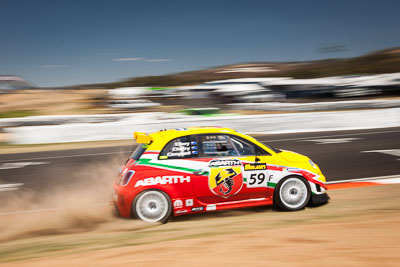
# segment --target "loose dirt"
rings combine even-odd
[[[398,266],[400,262],[400,185],[384,185],[371,187],[330,191],[331,202],[327,205],[290,213],[276,211],[270,208],[261,208],[177,217],[166,225],[151,225],[130,220],[108,219],[85,230],[69,224],[69,231],[62,234],[49,232],[44,229],[43,233],[3,242],[0,246],[0,266],[172,266],[214,266],[218,265],[241,266],[359,266]]]

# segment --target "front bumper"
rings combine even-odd
[[[328,203],[328,202],[330,198],[327,193],[322,193],[324,194],[313,194],[312,193],[311,200],[312,205],[322,205]]]

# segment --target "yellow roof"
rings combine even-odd
[[[138,143],[149,143],[154,140],[167,137],[171,138],[178,137],[184,135],[200,134],[209,133],[231,133],[236,131],[234,130],[229,128],[215,127],[190,127],[186,128],[180,128],[164,130],[160,130],[160,131],[148,134],[146,133],[136,132],[134,133],[134,137]]]

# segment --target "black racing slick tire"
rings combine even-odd
[[[132,205],[132,211],[134,216],[138,219],[142,220],[146,222],[155,223],[166,223],[168,220],[172,212],[172,207],[170,197],[164,192],[157,190],[147,190],[138,194],[135,199]]]
[[[297,176],[289,176],[281,180],[276,187],[274,193],[274,205],[278,208],[285,211],[295,211],[303,209],[307,205],[309,201],[311,196],[311,192],[310,187],[307,181],[303,177]]]

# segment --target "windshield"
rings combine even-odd
[[[277,148],[272,147],[268,145],[263,144],[266,146],[270,149],[276,153],[280,153],[283,151]]]

